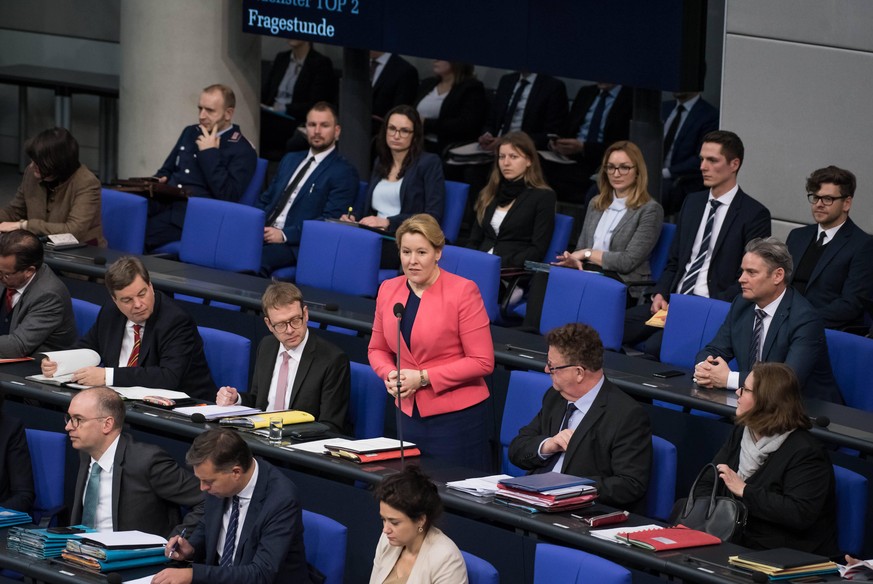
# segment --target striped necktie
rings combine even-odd
[[[716,211],[721,202],[715,199],[710,200],[711,207],[704,229],[703,236],[697,256],[691,266],[681,283],[679,290],[680,294],[688,294],[693,290],[697,281],[699,273],[708,255]]]
[[[763,309],[757,308],[755,310],[755,317],[753,329],[752,342],[750,349],[750,354],[749,358],[750,368],[760,360],[759,356],[761,352],[763,329],[763,321],[767,314]]]
[[[240,501],[239,496],[232,496],[232,505],[231,512],[226,532],[223,549],[219,564],[220,567],[232,566],[234,556],[236,535],[239,521],[239,505]]]
[[[127,367],[134,367],[138,366],[138,362],[141,344],[141,338],[140,333],[142,326],[138,324],[133,324],[134,334],[134,342],[129,359],[128,360]]]

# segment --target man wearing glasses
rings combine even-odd
[[[67,349],[75,342],[77,336],[69,291],[66,287],[43,262],[43,247],[37,236],[27,230],[15,230],[0,235],[0,286],[2,290],[0,309],[0,358],[16,358],[30,356],[39,352]]]
[[[125,415],[124,403],[117,393],[106,387],[95,387],[76,394],[70,402],[65,420],[72,447],[80,452],[80,462],[71,515],[71,525],[83,524],[97,529],[118,531],[137,530],[168,537],[184,528],[192,530],[203,514],[204,496],[194,475],[181,467],[164,451],[155,445],[138,443],[122,431]],[[191,509],[180,526],[180,505]]]
[[[851,171],[832,166],[815,170],[806,181],[807,194],[815,224],[794,229],[789,235],[786,242],[796,268],[792,286],[817,309],[824,322],[826,328],[841,329],[851,326],[863,325],[863,309],[860,298],[873,298],[873,238],[858,227],[849,217],[856,186],[856,177]]]
[[[309,145],[309,150],[289,153],[282,158],[276,175],[267,190],[262,193],[255,205],[266,213],[261,272],[267,278],[278,268],[296,265],[304,220],[338,219],[352,207],[359,185],[357,170],[335,149],[341,132],[336,111],[328,102],[318,102],[310,109],[306,118],[306,135]]]
[[[260,341],[250,391],[243,393],[232,387],[220,387],[215,402],[220,405],[231,405],[239,403],[266,411],[293,409],[307,412],[336,432],[347,433],[347,414],[350,391],[350,365],[347,355],[336,346],[310,333],[308,329],[308,312],[299,289],[294,284],[278,282],[269,285],[262,298],[262,307],[267,327],[273,334]]]
[[[545,393],[541,410],[510,444],[509,456],[512,463],[533,473],[554,471],[589,478],[596,481],[600,502],[623,509],[634,510],[646,493],[652,462],[651,423],[642,407],[605,378],[602,368],[603,347],[598,333],[588,325],[572,323],[552,330],[547,335],[548,363],[545,369],[551,376],[552,390]]]

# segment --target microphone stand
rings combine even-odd
[[[405,452],[402,429],[401,388],[402,386],[400,374],[401,368],[401,348],[402,344],[401,325],[401,321],[405,307],[398,302],[394,307],[394,313],[397,320],[397,339],[396,362],[396,369],[397,369],[395,410],[397,433],[400,444],[400,450],[401,468],[405,469]]]

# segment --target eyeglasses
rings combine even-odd
[[[807,197],[810,203],[814,205],[820,202],[826,207],[830,207],[836,200],[845,199],[849,196],[841,196],[837,197],[825,195],[826,196],[820,196],[812,193],[808,193]]]
[[[298,329],[302,327],[304,323],[304,316],[297,316],[285,321],[274,323],[270,322],[270,326],[276,331],[280,333],[286,332],[289,326],[293,329]]]
[[[392,125],[387,125],[387,133],[390,135],[399,135],[404,138],[408,137],[414,133],[414,129],[404,128],[399,128]]]
[[[754,393],[754,391],[750,388],[744,386],[740,386],[738,389],[741,397],[745,392]]]
[[[548,361],[545,370],[549,375],[553,375],[557,371],[567,368],[576,367],[580,367],[585,368],[580,365],[569,364],[558,366],[554,366]]]
[[[617,166],[609,164],[606,164],[606,170],[607,174],[612,175],[617,171],[619,175],[624,176],[628,174],[636,166],[625,165],[621,165]]]
[[[86,418],[78,416],[71,416],[68,414],[64,414],[65,425],[69,424],[71,428],[75,429],[79,427],[81,423],[86,421],[95,420],[105,419],[109,417],[109,416]]]

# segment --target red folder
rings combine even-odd
[[[342,450],[331,450],[330,453],[333,456],[346,459],[361,464],[385,460],[396,459],[402,458],[400,449],[395,450],[391,450],[372,453],[355,453]],[[420,456],[421,452],[418,448],[407,448],[404,453],[405,457],[411,457]]]
[[[640,531],[629,533],[619,533],[616,538],[629,544],[653,551],[660,551],[721,544],[723,542],[719,538],[704,532],[678,525],[674,527]]]

